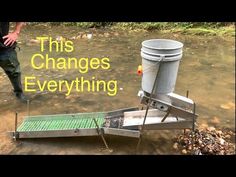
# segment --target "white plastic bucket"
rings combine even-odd
[[[179,63],[182,57],[182,53],[183,43],[174,40],[164,39],[152,39],[148,40],[142,42],[142,47],[141,51],[142,61],[143,74],[142,81],[142,89],[146,92],[151,93],[156,76],[157,74],[157,82],[154,89],[154,95],[161,94],[166,94],[170,93],[174,91],[176,82],[179,65]]]

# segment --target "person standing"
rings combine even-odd
[[[17,44],[16,40],[18,39],[20,32],[25,23],[23,22],[16,22],[15,25],[14,31],[9,33],[9,27],[10,23],[8,22],[0,22],[0,66],[4,71],[7,75],[13,87],[16,98],[23,102],[27,102],[27,97],[24,95],[21,82],[21,73],[19,60],[18,60],[16,51],[15,49]]]

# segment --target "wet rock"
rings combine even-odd
[[[225,141],[224,139],[220,138],[219,137],[219,141],[221,145],[224,145]]]
[[[191,151],[192,150],[192,146],[188,146],[187,150],[188,148],[188,151]]]
[[[179,151],[183,154],[205,155],[226,155],[235,154],[235,142],[234,142],[232,137],[235,137],[235,131],[222,129],[217,129],[213,127],[207,127],[209,128],[201,129],[197,129],[193,132],[186,132],[188,133],[178,135],[175,140],[173,147],[174,149]],[[178,145],[178,148],[175,147]]]
[[[224,155],[224,151],[222,149],[219,153],[219,155]]]
[[[232,136],[228,134],[226,135],[225,136],[226,139],[230,139],[231,137]]]
[[[214,124],[219,124],[220,122],[219,118],[215,116],[216,117],[214,117],[209,121]]]
[[[216,130],[216,134],[219,136],[220,136],[224,133],[220,130],[218,130],[217,132]]]
[[[229,102],[225,104],[221,104],[220,107],[223,109],[234,109],[235,107],[235,103],[231,102]]]
[[[183,154],[187,154],[187,150],[185,149],[183,149],[182,152]]]
[[[74,40],[76,39],[76,36],[72,36],[74,37],[70,37],[69,39]]]
[[[203,154],[207,154],[209,150],[206,146],[202,148],[201,151]]]
[[[193,154],[196,155],[202,155],[201,151],[202,150],[198,149],[196,150],[195,150]]]
[[[199,145],[202,145],[203,142],[199,139],[198,142]]]
[[[105,34],[104,32],[104,37],[109,37],[110,35],[110,34],[106,32]]]
[[[112,33],[115,35],[113,36],[119,36],[119,33],[117,32]]]
[[[212,148],[211,150],[210,148],[208,153],[212,155],[214,154]]]
[[[176,151],[178,148],[178,143],[174,143],[173,147]]]
[[[56,39],[58,41],[66,41],[66,38],[65,38],[61,36],[57,36]]]
[[[208,127],[207,130],[210,131],[215,131],[215,127]]]
[[[80,33],[75,37],[73,38],[78,39],[87,39],[87,37],[88,39],[87,34]],[[92,37],[91,35],[90,37]]]
[[[199,128],[204,129],[208,127],[209,127],[208,124],[204,123],[200,125],[202,126]]]
[[[183,146],[187,145],[186,141],[182,138],[181,137],[180,144]]]
[[[93,35],[91,34],[87,34],[87,38],[90,39],[91,39]]]
[[[30,39],[29,42],[32,43],[39,44],[40,42],[40,40],[36,39]]]

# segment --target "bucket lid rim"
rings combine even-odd
[[[145,60],[153,61],[157,62],[155,61],[161,61],[161,57],[162,56],[157,56],[149,55],[143,52],[141,52],[141,57],[147,59]],[[166,57],[162,60],[162,62],[167,62],[176,61],[180,61],[182,57],[183,53],[179,54],[181,55],[177,55]]]
[[[177,56],[183,54],[183,53],[182,49],[181,51],[177,53],[163,54],[153,53],[146,51],[142,48],[141,47],[141,52],[147,55],[156,56],[161,56],[170,57]]]
[[[183,43],[180,42],[175,40],[169,39],[148,39],[150,40],[146,40],[142,42],[142,46],[150,49],[154,49],[165,50],[172,50],[179,49],[183,47]],[[148,46],[143,43],[150,42],[151,41],[169,41],[174,42],[180,44],[180,46],[179,47],[171,48],[161,48]]]

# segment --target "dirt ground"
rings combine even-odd
[[[161,35],[157,32],[147,33],[137,33],[129,34],[126,31],[118,36],[105,37],[104,31],[102,36],[94,36],[93,40],[79,39],[75,42],[77,49],[75,53],[68,56],[104,56],[102,55],[111,56],[111,60],[112,67],[109,73],[99,72],[89,72],[88,76],[99,76],[104,79],[116,78],[119,82],[119,91],[117,97],[106,97],[101,93],[85,93],[81,94],[73,93],[73,95],[67,97],[62,93],[52,94],[44,92],[36,93],[31,93],[29,97],[33,100],[31,115],[38,115],[67,113],[88,112],[114,110],[122,108],[135,106],[139,105],[139,99],[136,95],[140,88],[141,77],[136,75],[136,67],[141,64],[140,49],[140,45],[142,41],[158,37],[163,39],[173,38],[172,34],[167,33]],[[235,40],[215,37],[197,36],[179,35],[174,38],[180,41],[184,41],[185,48],[183,61],[180,66],[176,88],[176,94],[185,95],[186,90],[190,90],[190,98],[197,102],[198,122],[217,127],[227,127],[235,130],[235,67]],[[0,67],[0,154],[15,155],[65,155],[69,154],[82,155],[97,155],[110,154],[114,155],[127,154],[136,154],[135,148],[139,139],[113,136],[107,136],[105,137],[112,152],[104,150],[104,145],[100,137],[55,138],[47,139],[33,139],[13,141],[8,132],[14,130],[14,121],[15,111],[19,112],[19,125],[27,113],[26,105],[17,102],[12,94],[12,89],[8,79]],[[66,78],[70,80],[79,75],[76,69],[64,72],[57,72],[53,70],[41,70],[36,72],[29,64],[32,54],[40,52],[38,43],[34,43],[36,36],[40,36],[45,33],[54,37],[62,37],[71,38],[79,32],[75,28],[69,27],[62,28],[60,27],[49,28],[29,27],[21,36],[21,43],[22,49],[18,52],[23,76],[32,74],[43,79],[54,78]],[[176,152],[173,146],[174,142],[173,138],[182,131],[178,130],[172,131],[151,131],[145,132],[138,154],[148,154],[152,155],[161,154],[181,154],[181,152]]]

